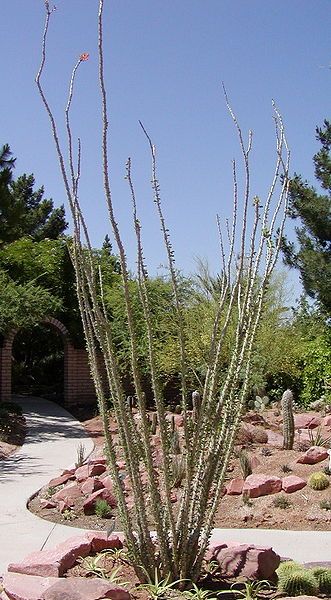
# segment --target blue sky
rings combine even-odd
[[[271,177],[274,154],[274,135],[271,100],[275,99],[284,119],[292,155],[292,168],[313,181],[312,155],[316,152],[315,127],[330,116],[331,80],[331,6],[328,0],[106,0],[105,27],[105,64],[110,104],[111,179],[115,207],[127,247],[130,264],[134,268],[134,239],[130,214],[130,199],[124,177],[124,165],[129,155],[132,159],[137,195],[144,228],[145,252],[153,274],[165,260],[153,207],[150,185],[150,163],[147,145],[138,124],[139,118],[143,121],[158,148],[159,176],[164,207],[176,252],[178,266],[188,273],[194,270],[194,256],[206,258],[215,271],[219,266],[218,244],[215,215],[231,216],[231,159],[239,156],[237,140],[221,91],[221,80],[225,83],[234,109],[245,132],[250,128],[254,131],[254,149],[252,159],[252,195],[263,196]],[[34,83],[34,77],[39,64],[44,12],[42,0],[1,0],[2,52],[1,143],[8,142],[17,158],[16,174],[34,172],[37,186],[44,185],[46,197],[52,197],[56,205],[66,202],[47,119]],[[80,66],[73,109],[74,134],[82,138],[83,150],[81,200],[89,225],[93,242],[98,246],[109,230],[103,200],[100,153],[100,98],[97,83],[97,0],[57,0],[49,37],[48,63],[44,81],[61,129],[70,71],[81,52],[90,52],[90,60]]]

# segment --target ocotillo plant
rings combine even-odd
[[[147,265],[143,253],[142,233],[131,170],[131,159],[127,161],[126,174],[133,212],[133,223],[137,244],[137,281],[143,313],[145,318],[149,368],[159,430],[161,462],[159,476],[155,477],[150,427],[138,359],[137,334],[129,282],[129,272],[125,250],[116,218],[110,183],[108,159],[108,111],[104,72],[103,33],[104,0],[99,0],[98,29],[99,76],[102,112],[102,133],[101,148],[105,197],[111,226],[119,257],[130,342],[132,381],[139,419],[135,419],[126,402],[111,322],[108,318],[102,276],[92,249],[88,229],[78,199],[81,162],[81,147],[78,141],[78,157],[74,157],[73,137],[70,116],[77,70],[89,55],[82,54],[73,68],[65,114],[68,161],[51,107],[43,89],[42,82],[46,59],[46,45],[50,20],[53,13],[49,0],[45,0],[46,13],[42,44],[42,59],[36,78],[38,89],[49,118],[74,227],[70,252],[75,271],[78,299],[92,374],[104,427],[107,456],[117,496],[119,514],[131,558],[140,577],[163,578],[197,580],[209,541],[217,508],[222,495],[223,481],[232,452],[237,428],[246,399],[252,363],[252,351],[268,285],[279,252],[287,209],[289,154],[281,117],[274,106],[276,134],[275,166],[269,190],[264,201],[251,196],[250,175],[251,131],[246,146],[240,127],[224,90],[226,104],[238,135],[243,162],[244,180],[242,196],[239,192],[237,165],[233,160],[233,209],[232,222],[226,222],[226,244],[223,238],[221,221],[218,217],[222,270],[219,280],[219,300],[210,342],[209,360],[196,419],[190,417],[184,320],[185,314],[180,292],[174,253],[164,216],[157,173],[156,149],[143,125],[142,129],[150,149],[151,159],[153,200],[160,222],[173,290],[175,318],[180,349],[181,411],[183,422],[182,451],[185,473],[179,499],[179,508],[175,509],[171,499],[174,478],[171,448],[171,428],[167,420],[156,354],[153,313],[149,294]],[[99,351],[102,355],[121,444],[134,501],[133,510],[129,511],[118,469],[116,451],[108,426],[108,412],[98,358]],[[226,370],[220,368],[223,344],[234,327],[234,334],[231,356]],[[142,469],[147,473],[148,491],[144,492]],[[156,534],[151,536],[149,524],[152,519]]]

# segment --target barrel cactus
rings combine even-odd
[[[297,570],[292,570],[286,576],[285,572],[280,578],[279,576],[278,587],[279,591],[290,596],[310,595],[312,596],[317,595],[319,588],[318,583],[311,570],[300,568]]]
[[[301,570],[304,569],[303,565],[297,562],[293,561],[283,561],[285,562],[281,562],[276,572],[279,579],[286,577],[291,573],[295,571]]]
[[[284,443],[283,445],[284,449],[290,450],[293,449],[294,437],[294,428],[293,405],[293,393],[289,389],[284,392],[281,402],[283,415],[283,429]]]
[[[319,588],[319,592],[326,595],[327,597],[331,597],[331,569],[323,567],[318,567],[314,569],[313,568],[312,572],[314,576],[317,581]]]
[[[314,472],[316,473],[312,473],[308,480],[308,485],[314,490],[322,490],[326,489],[329,485],[329,479],[325,473],[321,472]]]

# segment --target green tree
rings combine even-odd
[[[57,239],[67,229],[64,207],[54,208],[53,200],[43,198],[44,188],[42,187],[34,191],[35,180],[33,174],[28,175],[24,174],[15,181],[12,176],[12,171],[15,161],[8,145],[4,145],[0,153],[0,246],[26,236],[30,236],[34,240],[39,241],[46,238]]]
[[[321,144],[321,149],[314,155],[315,175],[325,193],[320,194],[296,173],[290,182],[290,218],[302,223],[295,228],[297,239],[297,245],[284,239],[283,248],[286,263],[291,267],[298,269],[305,292],[319,304],[328,315],[331,313],[331,156],[330,152],[331,146],[331,123],[325,119],[323,128],[316,128],[316,138]]]

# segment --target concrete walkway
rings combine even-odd
[[[43,520],[29,512],[26,507],[27,500],[53,477],[76,461],[78,444],[83,443],[87,454],[93,450],[93,442],[86,434],[84,428],[65,410],[55,403],[37,398],[14,397],[15,401],[21,404],[27,423],[28,433],[24,444],[19,451],[7,459],[0,462],[0,575],[5,571],[8,563],[19,561],[30,552],[52,546],[84,530],[57,524]]]
[[[28,426],[28,434],[22,449],[6,460],[0,462],[0,575],[5,571],[8,563],[19,561],[30,552],[44,548],[50,548],[67,539],[84,531],[80,529],[52,523],[41,519],[29,512],[26,507],[27,500],[53,477],[75,462],[78,444],[83,443],[88,454],[93,450],[93,442],[86,435],[81,425],[65,410],[52,402],[36,398],[16,399],[21,403]],[[283,557],[290,557],[301,562],[320,562],[331,561],[331,531],[292,531],[257,529],[215,529],[211,540],[220,543],[230,541],[270,546]]]

